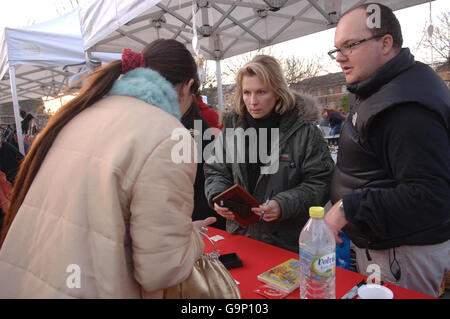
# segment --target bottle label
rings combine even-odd
[[[312,277],[316,280],[323,280],[331,278],[329,277],[334,277],[335,273],[335,267],[336,261],[335,256],[335,252],[323,255],[313,255],[308,252],[304,250],[300,250],[301,270],[307,277]]]
[[[328,278],[334,275],[335,271],[335,252],[328,254],[319,257],[313,260],[312,265],[312,269],[315,274],[322,277],[323,278]]]

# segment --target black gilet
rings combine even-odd
[[[399,54],[384,65],[372,77],[347,87],[352,94],[349,99],[353,104],[350,113],[344,122],[339,142],[338,158],[331,187],[331,201],[334,203],[355,189],[366,187],[388,188],[396,186],[396,182],[382,166],[370,147],[368,141],[370,125],[376,115],[396,105],[407,103],[417,103],[438,114],[448,130],[450,125],[450,110],[449,106],[450,96],[449,89],[442,80],[429,66],[415,61],[409,50],[405,48]]]

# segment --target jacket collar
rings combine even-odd
[[[269,117],[262,119],[257,119],[253,118],[246,108],[244,110],[244,116],[246,121],[250,127],[253,127],[257,129],[262,128],[268,128],[279,127],[280,117],[281,117],[279,113],[272,111],[272,112]]]
[[[178,119],[180,119],[180,115],[177,97],[177,94],[170,82],[169,82],[157,72],[149,68],[140,67],[128,72],[117,79],[114,84],[108,95],[117,95],[132,96],[157,107],[172,115]]]
[[[398,55],[390,60],[380,68],[370,77],[362,81],[353,84],[349,84],[347,87],[350,92],[361,98],[366,98],[376,91],[381,87],[392,80],[396,76],[408,69],[415,63],[414,56],[410,52],[409,48],[403,48]]]

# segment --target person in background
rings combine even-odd
[[[23,119],[21,122],[22,133],[25,135],[34,135],[36,132],[37,126],[35,117],[30,113],[26,113],[25,111],[21,110],[20,112]]]
[[[30,137],[35,135],[36,134],[37,126],[35,117],[30,113],[24,112],[26,111],[21,110],[20,112],[21,116],[23,119],[21,122],[21,126],[24,145],[24,151],[26,155],[30,149],[31,143]],[[17,137],[17,133],[15,130],[14,138],[16,147],[19,149]]]
[[[23,159],[23,155],[13,146],[9,143],[0,139],[0,229],[1,229],[6,211],[9,206],[12,187],[21,162]]]
[[[202,118],[205,119],[209,126],[209,127],[218,129],[222,129],[222,125],[219,124],[219,116],[217,112],[205,103],[200,95],[197,95],[197,100],[199,108],[199,113]]]
[[[374,270],[369,265],[378,264],[381,279],[428,295],[437,296],[445,273],[450,267],[450,91],[441,78],[428,66],[415,60],[408,48],[402,48],[402,36],[400,24],[391,9],[381,4],[366,3],[345,13],[338,22],[334,42],[336,48],[328,53],[340,64],[348,85],[351,110],[344,123],[340,137],[337,164],[334,172],[331,190],[331,198],[333,205],[325,217],[339,242],[338,232],[342,229],[354,244],[359,272],[366,275]],[[373,22],[372,17],[378,17],[378,24]]]
[[[332,136],[340,133],[342,127],[342,123],[345,117],[346,116],[343,116],[341,112],[333,108],[324,108],[322,114],[322,118],[323,116],[322,122],[319,124],[324,127],[328,127],[328,129],[325,135]]]
[[[212,140],[198,139],[196,140],[201,140],[201,145],[197,148],[198,154],[198,158],[202,160],[197,165],[197,172],[194,185],[194,207],[192,217],[193,220],[202,220],[211,217],[215,217],[217,221],[210,226],[224,230],[225,230],[226,219],[221,216],[218,216],[209,206],[205,194],[205,179],[203,167],[203,153],[204,149],[208,143],[213,142],[214,138],[212,136]],[[206,136],[205,131],[210,127],[204,117],[200,112],[199,104],[203,103],[204,106],[209,109],[209,107],[204,104],[202,100],[195,97],[190,105],[185,105],[185,108],[180,110],[182,115],[181,121],[185,128],[189,130],[193,139],[197,135],[202,137]],[[198,89],[198,78],[194,84]],[[201,126],[201,131],[196,131],[200,128]],[[210,111],[215,112],[211,108]],[[202,114],[210,114],[205,112]],[[210,120],[211,122],[211,116],[209,116]]]
[[[4,172],[7,180],[10,184],[14,184],[15,179],[17,174],[19,170],[20,165],[24,157],[18,150],[18,149],[6,141],[1,140],[0,143],[0,171]]]
[[[318,125],[324,137],[330,135],[328,134],[330,130],[330,124],[328,120],[328,113],[327,109],[322,109],[322,112],[319,124]]]
[[[345,118],[341,113],[336,110],[330,110],[328,113],[328,120],[331,128],[329,132],[330,137],[331,136],[335,135],[340,134],[342,127],[342,123],[344,118]]]
[[[175,129],[185,130],[179,120],[180,110],[191,104],[196,91],[197,68],[192,56],[183,44],[175,40],[160,39],[146,46],[140,54],[124,48],[122,58],[97,69],[91,74],[77,96],[62,107],[53,115],[26,157],[16,178],[9,210],[5,218],[0,240],[0,298],[162,298],[164,289],[178,284],[189,276],[195,262],[203,254],[204,244],[197,230],[213,222],[215,218],[192,222],[193,200],[193,185],[196,173],[195,161],[176,164],[171,155],[172,149],[177,142],[170,137]]]
[[[234,102],[234,110],[224,116],[222,134],[217,140],[225,155],[231,153],[226,144],[220,145],[220,141],[227,141],[229,131],[247,130],[256,132],[256,139],[252,145],[249,138],[236,148],[245,151],[245,163],[240,163],[234,158],[230,161],[222,161],[217,158],[204,164],[206,196],[210,205],[220,215],[227,219],[227,232],[240,234],[293,251],[298,252],[298,240],[301,229],[309,218],[308,211],[311,206],[324,205],[328,200],[330,182],[334,164],[323,136],[316,124],[322,114],[313,100],[304,96],[297,95],[290,91],[278,61],[271,56],[261,55],[256,57],[239,70],[236,76],[236,90]],[[264,205],[252,208],[253,213],[259,216],[261,220],[244,227],[234,220],[234,213],[226,208],[213,203],[213,198],[235,184],[239,184]],[[268,154],[280,154],[276,159],[279,165],[276,169],[262,173],[267,164],[261,155],[261,146],[267,151],[276,145],[280,146],[277,153]],[[279,140],[270,138],[272,130],[279,133]]]
[[[14,138],[14,133],[15,129],[12,128],[11,125],[7,125],[5,129],[3,131],[1,135],[2,142],[3,141],[5,141],[11,144],[13,144]]]
[[[19,153],[19,149],[17,132],[15,129],[12,136],[12,138],[8,139],[8,141],[11,145],[12,146],[16,148]],[[30,147],[30,143],[28,143],[28,142],[25,135],[23,135],[23,141],[25,156],[29,151]]]
[[[343,118],[345,118],[347,114],[346,113],[343,107],[338,107],[337,111],[341,114]]]

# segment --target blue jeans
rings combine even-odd
[[[330,129],[329,135],[333,135],[340,134],[342,126],[342,124],[338,124],[336,125]]]

